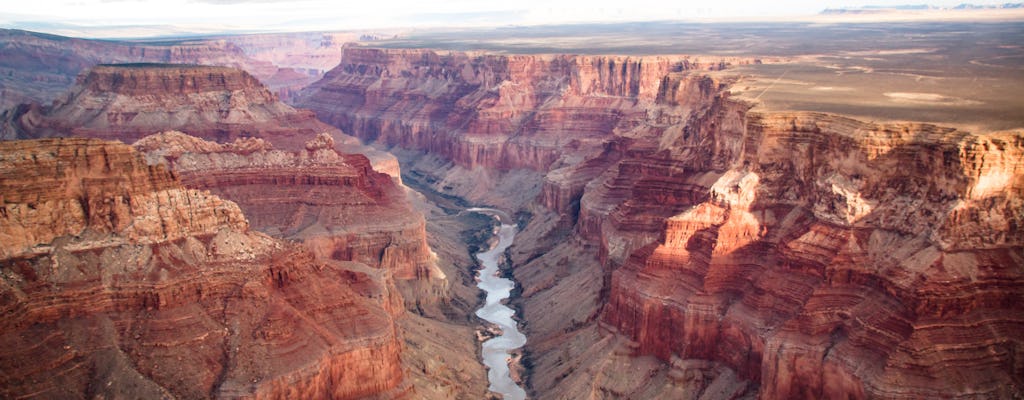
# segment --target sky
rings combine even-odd
[[[772,2],[761,0],[583,0],[569,1],[547,0],[368,0],[347,1],[325,0],[4,0],[0,11],[0,27],[59,32],[70,24],[84,27],[139,26],[173,26],[197,32],[234,31],[342,30],[405,27],[446,27],[528,25],[593,22],[614,22],[660,20],[716,20],[815,14],[826,8],[854,7],[873,5],[920,4],[921,0],[796,0]],[[965,2],[976,4],[997,4],[1007,0],[931,0],[928,4],[947,8]],[[135,29],[143,36],[148,35],[144,29]]]

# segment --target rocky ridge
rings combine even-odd
[[[131,142],[161,129],[179,129],[198,136],[220,141],[229,141],[242,136],[259,136],[283,145],[299,146],[317,133],[330,129],[319,123],[311,113],[298,111],[278,101],[260,82],[244,71],[233,68],[187,65],[151,64],[126,64],[95,67],[81,76],[76,87],[48,107],[25,105],[10,119],[14,136],[8,133],[7,139],[71,135],[115,139]]]
[[[306,242],[322,257],[343,261],[354,261],[389,270],[399,279],[444,279],[443,273],[437,270],[426,242],[424,217],[411,209],[403,191],[388,175],[374,171],[366,157],[360,154],[344,154],[335,149],[334,138],[324,132],[307,143],[304,150],[296,151],[277,150],[264,140],[249,138],[222,144],[207,141],[178,132],[171,131],[145,137],[133,144],[150,162],[168,165],[187,187],[206,190],[237,203],[255,228],[278,237]]]
[[[0,339],[9,351],[0,356],[4,397],[154,397],[359,398],[372,395],[394,397],[410,391],[398,359],[402,347],[388,306],[380,299],[388,292],[379,275],[355,263],[325,259],[301,245],[279,241],[251,230],[237,205],[205,192],[184,188],[163,165],[149,165],[133,148],[116,142],[71,138],[0,142],[3,250],[1,302],[4,318]]]
[[[176,130],[217,142],[229,142],[239,138],[259,137],[282,149],[299,150],[319,133],[329,133],[338,143],[340,149],[347,153],[361,153],[370,158],[375,168],[398,178],[398,166],[393,157],[383,152],[361,145],[359,141],[320,121],[309,111],[296,109],[283,103],[255,78],[242,70],[224,67],[168,64],[121,64],[96,66],[79,77],[79,83],[50,106],[42,107],[32,104],[23,104],[7,113],[0,129],[0,138],[7,139],[64,136],[83,136],[132,142],[156,132]]]
[[[214,143],[177,132],[165,132],[143,138],[134,144],[150,163],[168,166],[189,187],[205,189],[238,203],[255,228],[279,238],[301,242],[319,259],[363,265],[384,289],[379,295],[384,307],[398,324],[404,343],[401,349],[402,365],[418,398],[477,397],[487,388],[484,372],[475,357],[474,323],[466,319],[475,296],[465,294],[460,271],[448,260],[441,261],[427,244],[426,224],[422,214],[410,201],[403,187],[387,175],[374,171],[364,155],[339,153],[332,136],[323,132],[298,151],[278,150],[262,139],[248,138],[226,143]],[[450,245],[442,245],[441,254],[451,255]]]
[[[304,67],[310,62],[287,62],[276,64],[279,60],[262,56],[259,52],[253,53],[248,50],[253,46],[268,42],[294,47],[293,43],[274,43],[281,41],[271,35],[264,38],[232,37],[180,40],[142,41],[89,40],[17,30],[0,29],[0,48],[5,56],[0,61],[0,110],[23,104],[35,103],[45,105],[72,87],[78,75],[99,64],[129,63],[157,63],[212,65],[243,69],[267,85],[274,94],[286,99],[320,75]],[[278,51],[297,51],[295,47],[279,48]]]
[[[407,176],[438,190],[514,209],[531,218],[512,249],[515,276],[523,286],[521,305],[527,324],[533,393],[546,396],[742,398],[912,398],[942,396],[999,398],[1021,395],[1020,366],[1022,250],[1022,133],[971,133],[916,123],[873,124],[829,114],[751,111],[752,104],[729,97],[729,81],[699,72],[757,60],[650,57],[503,56],[469,53],[349,48],[338,66],[300,97],[299,103],[356,136],[396,148]]]

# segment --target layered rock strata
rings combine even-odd
[[[75,398],[79,397],[184,398],[233,397],[278,398],[360,398],[368,396],[399,396],[409,390],[399,363],[400,344],[394,323],[382,300],[387,290],[378,274],[356,263],[325,259],[299,245],[282,242],[251,230],[237,205],[203,191],[185,189],[163,165],[149,165],[131,147],[114,142],[73,138],[0,143],[0,182],[2,247],[0,297],[3,319],[0,337],[6,350],[0,358],[2,397]]]
[[[136,142],[133,147],[146,154],[150,162],[167,164],[187,187],[207,190],[237,203],[255,228],[274,236],[306,242],[322,257],[340,261],[354,261],[385,269],[397,279],[444,279],[434,265],[425,235],[425,223],[422,215],[412,210],[403,190],[387,175],[373,170],[368,159],[360,154],[344,154],[336,150],[333,137],[325,133],[306,143],[301,151],[277,150],[265,140],[248,138],[220,144],[172,131],[146,137]]]
[[[306,54],[307,49],[269,35],[262,37],[229,37],[181,40],[127,41],[81,39],[17,30],[0,29],[0,47],[4,55],[0,62],[0,110],[27,103],[48,104],[75,84],[78,75],[99,64],[124,63],[164,63],[213,65],[243,69],[267,85],[274,94],[287,98],[320,76],[323,70],[335,66],[340,52],[340,44],[334,50],[334,61],[330,66],[320,67],[329,56],[319,53],[310,60],[275,59],[249,50],[254,46],[275,46],[277,52]]]
[[[746,61],[661,57],[507,56],[348,48],[340,65],[307,91],[298,103],[357,137],[403,148],[412,168],[406,171],[434,188],[490,202],[471,182],[480,177],[486,189],[518,200],[505,203],[533,215],[512,249],[530,343],[533,393],[546,396],[603,396],[739,398],[824,398],[1014,397],[1024,391],[1020,376],[1022,269],[1022,176],[1024,136],[1019,132],[975,134],[915,123],[872,124],[828,114],[750,111],[752,104],[729,98],[728,82],[697,72]],[[524,183],[524,169],[545,176],[539,187]]]
[[[340,65],[328,72],[322,80],[305,89],[296,104],[315,111],[320,119],[365,140],[424,151],[443,157],[462,167],[471,168],[475,166],[504,170],[520,168],[547,170],[563,163],[576,163],[575,155],[591,152],[602,145],[611,131],[628,136],[648,119],[647,111],[636,104],[672,95],[671,88],[661,86],[662,77],[685,70],[722,68],[729,62],[748,61],[671,57],[508,56],[422,50],[394,50],[345,47]]]
[[[669,360],[673,357],[719,361],[743,378],[760,384],[761,398],[833,398],[1012,397],[1022,392],[1019,370],[1020,333],[1024,331],[1020,302],[1024,295],[1024,237],[1019,227],[1024,220],[1024,136],[1019,133],[976,135],[925,125],[906,124],[876,125],[823,114],[746,114],[735,153],[716,154],[728,168],[681,172],[677,179],[703,189],[686,209],[667,219],[659,241],[636,252],[613,276],[605,319],[636,342],[638,352]],[[703,129],[709,136],[723,133]]]
[[[191,135],[222,143],[249,137],[262,138],[282,149],[299,150],[319,133],[330,133],[344,152],[365,154],[376,169],[398,178],[398,165],[394,158],[386,153],[361,145],[359,141],[320,121],[309,111],[295,109],[283,103],[256,79],[245,71],[224,67],[166,64],[123,64],[98,66],[79,77],[79,84],[50,106],[42,107],[32,104],[24,104],[6,114],[0,132],[0,138],[6,139],[63,136],[82,136],[118,140],[130,143],[153,133],[170,130],[184,131]]]
[[[193,135],[223,142],[242,137],[262,137],[279,145],[297,148],[320,132],[337,130],[323,125],[311,113],[294,109],[280,102],[256,79],[242,70],[222,67],[162,64],[99,65],[82,75],[73,89],[47,107],[25,106],[10,118],[11,130],[20,138],[74,135],[121,140],[129,143],[160,130],[176,129],[188,132]]]

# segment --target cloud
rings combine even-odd
[[[281,3],[294,3],[296,0],[193,0],[190,2],[197,3],[219,5],[228,5],[251,4]],[[130,1],[128,0],[111,0],[114,1]]]

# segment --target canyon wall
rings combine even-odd
[[[388,289],[374,273],[355,263],[325,259],[299,244],[276,240],[250,229],[239,207],[208,192],[184,188],[163,165],[150,165],[128,145],[92,139],[69,138],[0,142],[0,181],[2,249],[0,295],[3,320],[0,339],[8,350],[0,357],[3,397],[75,398],[79,397],[184,398],[235,397],[276,398],[360,398],[368,396],[401,397],[411,389],[403,377],[399,354],[402,348],[391,312],[382,301]]]
[[[613,275],[605,320],[636,342],[636,351],[670,361],[673,357],[717,361],[729,366],[742,378],[759,383],[761,398],[920,398],[924,397],[1007,398],[1021,393],[1019,348],[1024,327],[1019,304],[1024,294],[1021,251],[1024,192],[1024,135],[1018,133],[975,135],[927,125],[905,124],[874,125],[827,114],[746,114],[744,125],[729,124],[727,115],[711,124],[742,127],[736,151],[722,156],[726,168],[684,171],[676,178],[701,188],[706,197],[694,199],[686,209],[666,219],[659,241],[634,253]],[[701,128],[705,135],[728,133]]]
[[[47,104],[74,85],[79,74],[99,64],[124,63],[159,63],[213,65],[243,69],[267,85],[272,93],[285,100],[321,76],[323,71],[337,64],[340,44],[332,52],[326,48],[309,54],[312,50],[291,40],[273,35],[261,35],[179,40],[128,41],[81,39],[16,30],[0,29],[0,44],[4,57],[0,59],[0,74],[6,78],[0,81],[0,111],[24,103]],[[284,53],[283,58],[266,56],[266,51],[253,50],[270,46],[279,54]],[[324,68],[323,63],[328,63],[332,53],[334,61]]]
[[[365,140],[429,152],[467,168],[478,166],[501,170],[524,168],[547,170],[562,164],[579,162],[572,157],[592,152],[601,147],[611,131],[628,137],[649,117],[637,104],[672,95],[669,89],[662,90],[662,78],[675,72],[694,69],[719,69],[726,61],[678,57],[505,56],[454,52],[440,53],[427,50],[392,50],[345,47],[340,65],[327,73],[323,79],[307,88],[296,102],[299,106],[313,110],[320,119]]]
[[[77,85],[49,106],[43,107],[33,104],[24,104],[7,112],[0,127],[0,138],[7,139],[64,136],[81,136],[124,141],[130,143],[156,132],[176,130],[217,142],[229,142],[239,138],[255,137],[264,139],[282,149],[299,150],[319,133],[330,133],[344,153],[362,153],[370,158],[374,168],[398,177],[398,165],[393,157],[383,152],[361,145],[359,141],[320,121],[309,111],[295,109],[279,101],[263,84],[243,70],[225,67],[167,64],[121,64],[97,66],[82,74]]]
[[[238,204],[254,228],[278,237],[305,242],[322,257],[342,261],[353,261],[385,269],[396,278],[406,280],[444,278],[434,265],[425,236],[425,223],[422,215],[412,210],[403,190],[387,175],[373,170],[367,158],[360,154],[343,154],[336,150],[333,138],[325,132],[305,144],[305,149],[298,151],[275,150],[266,140],[249,138],[220,144],[172,131],[144,137],[133,145],[151,162],[168,165],[187,187],[209,191]]]
[[[517,301],[527,322],[531,391],[538,396],[761,398],[823,398],[1014,397],[1024,391],[1020,370],[1023,243],[1024,133],[970,133],[915,123],[873,124],[829,114],[752,111],[753,104],[730,97],[728,76],[700,72],[758,60],[683,57],[609,57],[490,55],[470,53],[346,48],[340,65],[303,93],[298,103],[355,136],[397,148],[406,174],[433,189],[515,209],[528,221],[511,252],[523,296]]]
[[[244,71],[232,68],[165,64],[126,64],[94,67],[80,77],[78,84],[48,107],[25,105],[20,115],[12,115],[10,130],[17,135],[7,139],[73,135],[132,141],[161,130],[174,129],[186,131],[194,135],[221,141],[229,141],[242,136],[256,136],[298,148],[308,139],[325,130],[336,131],[319,123],[312,114],[296,110],[278,101],[260,82]]]

